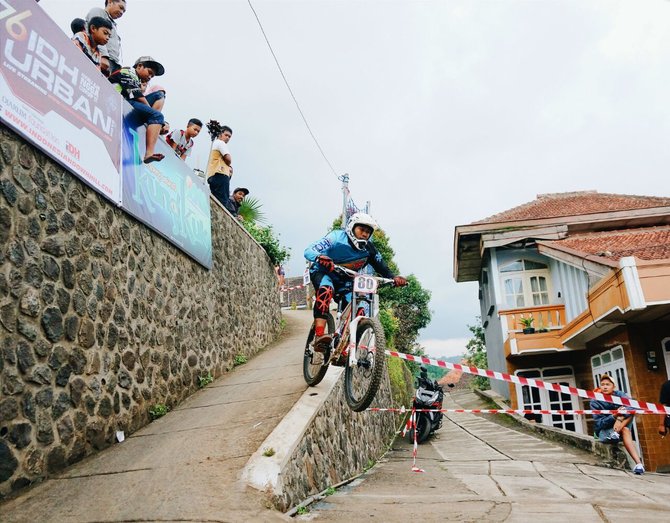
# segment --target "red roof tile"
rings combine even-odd
[[[574,235],[562,240],[544,242],[547,246],[559,248],[563,247],[588,255],[601,256],[606,259],[616,261],[623,257],[634,256],[643,260],[649,260],[670,259],[670,227],[654,227],[592,233]]]
[[[670,206],[670,198],[599,193],[595,191],[558,193],[538,195],[536,200],[527,203],[475,222],[473,224],[482,224],[543,219],[550,218],[575,216],[589,214]]]

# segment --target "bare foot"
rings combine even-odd
[[[146,164],[154,162],[161,161],[164,157],[164,155],[160,153],[155,153],[153,154],[148,156],[144,158],[144,163]]]

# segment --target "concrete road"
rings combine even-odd
[[[283,315],[289,325],[277,343],[189,398],[176,409],[127,438],[123,443],[115,445],[67,469],[55,477],[0,505],[0,522],[59,522],[182,521],[281,521],[289,518],[267,507],[264,494],[246,488],[239,480],[239,473],[249,458],[307,388],[302,375],[302,353],[305,338],[312,320],[311,313],[303,311],[285,311]]]
[[[412,472],[411,445],[399,440],[382,461],[357,480],[311,507],[309,513],[297,519],[320,521],[346,521],[361,520],[390,522],[485,521],[521,522],[556,521],[594,522],[665,521],[670,513],[670,476],[652,473],[636,476],[629,472],[602,467],[593,455],[540,439],[535,436],[495,423],[486,416],[455,414],[449,417],[434,438],[419,446],[417,464],[425,473]],[[482,408],[481,400],[468,390],[448,395],[445,408]]]

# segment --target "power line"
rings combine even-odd
[[[333,166],[324,152],[310,126],[299,104],[297,99],[292,90],[266,34],[258,15],[255,10],[250,0],[247,1],[256,19],[260,29],[271,53],[282,77],[287,88],[308,131],[322,156],[335,176],[338,176]]]

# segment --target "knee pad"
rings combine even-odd
[[[318,288],[315,298],[314,313],[314,318],[325,318],[328,316],[330,303],[333,297],[333,288],[326,286],[322,286]]]

